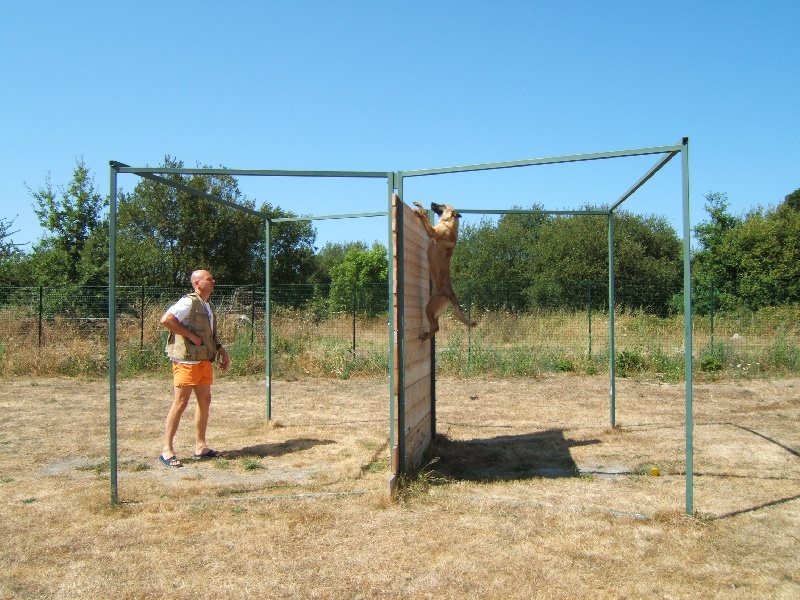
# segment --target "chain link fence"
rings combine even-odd
[[[537,282],[501,287],[482,282],[462,283],[455,289],[463,307],[479,325],[469,330],[446,313],[435,341],[438,372],[451,375],[528,375],[554,371],[590,373],[607,372],[609,360],[608,282]],[[386,284],[336,286],[320,285],[275,285],[271,287],[273,372],[277,377],[384,375],[389,370],[388,292]],[[108,289],[104,287],[0,287],[0,355],[3,375],[37,374],[98,375],[108,371]],[[711,312],[694,317],[693,343],[696,369],[702,372],[747,375],[800,371],[800,307],[789,304],[753,312]],[[623,376],[646,372],[680,380],[684,375],[684,317],[668,308],[674,304],[674,292],[643,282],[619,282],[615,287],[615,340],[617,372]],[[140,286],[117,288],[118,352],[122,375],[166,368],[163,349],[167,334],[159,321],[166,308],[189,290],[183,288]],[[219,333],[232,355],[234,372],[242,374],[264,373],[265,299],[263,286],[216,286],[212,300],[217,306]],[[564,297],[566,290],[569,301],[556,304],[551,299]]]

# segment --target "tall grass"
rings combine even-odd
[[[544,311],[531,314],[492,312],[478,316],[478,326],[469,330],[446,314],[435,340],[437,372],[447,376],[508,376],[537,375],[548,372],[607,373],[609,369],[609,347],[608,314],[593,314],[590,331],[587,314],[562,311]],[[324,318],[308,310],[275,310],[271,326],[273,376],[281,378],[385,376],[389,371],[387,317],[369,318],[345,314]],[[694,318],[693,343],[695,373],[715,378],[791,374],[800,372],[800,307],[794,306],[751,313],[717,316],[712,324],[706,316]],[[44,321],[41,334],[36,317],[0,313],[4,329],[0,342],[0,376],[38,376],[105,377],[108,372],[108,328],[104,319],[79,321],[58,317]],[[640,312],[615,313],[616,373],[621,376],[654,375],[670,381],[684,378],[684,324],[682,316],[662,318]],[[163,351],[167,333],[158,323],[163,307],[148,307],[142,318],[120,317],[117,328],[118,373],[123,377],[169,371]],[[254,324],[242,314],[219,314],[220,333],[232,358],[232,375],[262,375],[266,370],[264,316]]]

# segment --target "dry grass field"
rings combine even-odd
[[[176,447],[185,467],[171,470],[158,464],[163,420],[172,394],[166,378],[124,379],[119,382],[119,507],[110,506],[108,382],[61,378],[4,380],[0,393],[0,598],[241,598],[799,598],[800,587],[800,379],[703,382],[695,389],[695,516],[684,514],[684,385],[630,378],[617,380],[617,428],[609,428],[608,381],[603,376],[549,375],[515,379],[439,379],[437,461],[409,480],[395,503],[386,501],[388,413],[387,379],[305,379],[273,383],[273,422],[264,421],[264,381],[226,376],[216,383],[208,443],[225,453],[221,460],[193,463],[193,408],[184,417]]]

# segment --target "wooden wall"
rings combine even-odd
[[[427,256],[428,236],[418,216],[414,214],[413,209],[399,200],[396,194],[393,199],[393,237],[395,330],[394,337],[396,362],[394,399],[395,403],[396,429],[399,436],[405,435],[404,470],[409,471],[418,468],[435,432],[435,416],[431,352],[433,342],[419,340],[420,335],[428,329],[425,308],[430,296],[430,282]],[[402,270],[398,264],[398,221],[402,217]],[[397,368],[400,355],[400,335],[404,342],[404,372],[401,376]],[[399,428],[401,410],[400,397],[404,405],[404,431]],[[400,312],[398,302],[400,286],[402,286],[404,303]],[[403,276],[402,282],[397,280],[401,271]]]

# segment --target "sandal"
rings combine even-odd
[[[222,456],[222,452],[209,448],[207,448],[200,453],[196,453],[192,456],[196,460],[201,460],[205,459],[218,458]]]
[[[183,467],[182,463],[177,459],[175,455],[164,459],[163,455],[159,455],[159,460],[163,466],[168,467]]]

